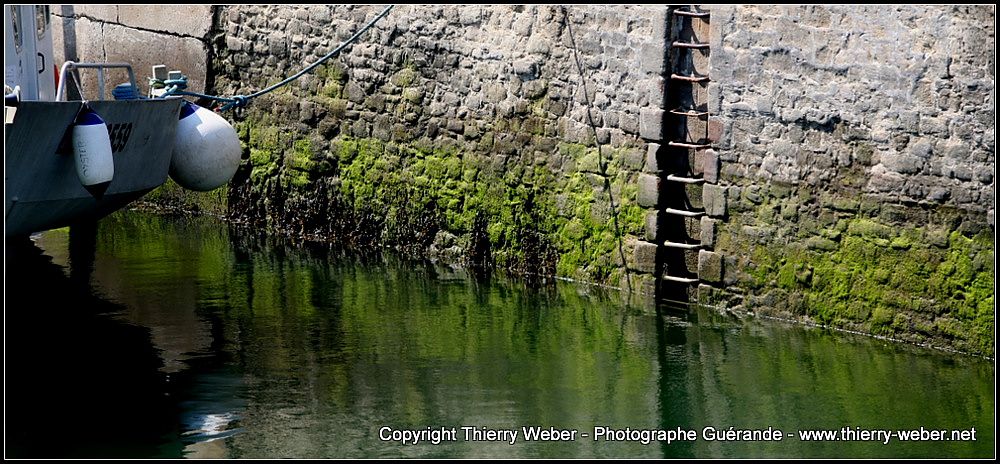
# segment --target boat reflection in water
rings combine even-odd
[[[52,247],[53,257],[45,254],[29,240],[8,240],[5,303],[7,356],[6,361],[6,449],[8,457],[74,458],[79,457],[226,457],[225,449],[212,442],[238,431],[239,412],[243,406],[240,377],[213,355],[211,344],[197,345],[211,340],[210,336],[180,337],[183,327],[132,318],[133,307],[111,299],[94,283],[106,280],[105,270],[114,269],[114,262],[95,262],[96,229],[80,227],[69,233],[64,229],[48,232],[46,236],[33,238]],[[203,321],[191,320],[185,329],[203,333]]]

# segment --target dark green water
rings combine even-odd
[[[561,283],[543,288],[385,256],[363,257],[315,247],[297,247],[234,230],[209,218],[167,218],[124,212],[103,220],[96,233],[51,231],[37,239],[37,248],[7,246],[5,282],[5,452],[8,457],[887,457],[993,457],[995,441],[994,362],[766,321],[739,321],[710,311],[624,305],[618,296],[592,287]],[[472,426],[505,429],[535,426],[575,429],[592,437],[562,442],[466,442],[460,428],[455,443],[404,445],[378,439],[380,427],[411,429]],[[798,430],[839,430],[844,427],[888,430],[911,429],[976,430],[976,441],[899,442],[803,442]],[[649,444],[593,441],[594,427],[696,430],[697,441]],[[707,441],[701,433],[707,425],[721,429],[775,428],[791,435],[779,442]]]

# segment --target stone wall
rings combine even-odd
[[[725,296],[745,296],[746,307],[752,311],[799,315],[822,323],[993,354],[994,328],[995,89],[995,11],[993,6],[851,6],[744,6],[713,9],[711,112],[724,129],[716,147],[721,159],[721,184],[726,185],[727,219],[719,223],[716,249],[726,257]]]
[[[643,211],[637,204],[637,177],[643,166],[647,146],[640,133],[662,123],[665,7],[435,6],[400,5],[345,53],[293,85],[255,101],[237,120],[247,146],[248,163],[230,186],[230,208],[240,219],[309,236],[334,238],[358,245],[380,243],[449,260],[491,264],[525,273],[553,274],[594,282],[651,287],[652,258],[633,257],[635,241],[643,232]],[[271,84],[323,56],[381,10],[381,6],[230,6],[220,9],[216,26],[224,33],[216,44],[217,93],[245,94]]]
[[[994,211],[995,211],[995,11],[993,6],[685,6],[684,11],[710,12],[710,18],[678,15],[672,6],[400,6],[343,54],[292,85],[255,100],[248,108],[230,114],[245,144],[244,163],[225,193],[226,209],[232,220],[322,240],[365,246],[389,246],[455,263],[489,264],[527,274],[555,275],[651,292],[678,285],[687,296],[736,310],[772,314],[980,353],[994,353]],[[382,8],[375,6],[198,6],[184,15],[159,7],[53,7],[65,18],[57,29],[57,53],[165,62],[221,95],[250,94],[312,63],[344,40]],[[153,196],[213,209],[214,199],[181,194],[172,184]],[[710,49],[680,50],[671,41],[709,42]],[[695,117],[670,113],[679,106],[709,113]],[[710,81],[678,82],[672,75],[710,76]],[[695,148],[671,148],[668,141],[680,136]],[[76,42],[58,43],[59,29],[73,33]],[[680,208],[706,217],[671,217]]]

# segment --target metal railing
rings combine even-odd
[[[77,69],[97,69],[97,79],[99,91],[99,100],[105,100],[105,69],[118,69],[122,68],[126,69],[128,74],[130,83],[133,88],[137,88],[134,72],[130,64],[126,63],[80,63],[68,61],[62,65],[60,72],[59,86],[56,96],[56,101],[63,101],[66,96],[66,86],[69,73]],[[82,95],[82,87],[80,91]]]

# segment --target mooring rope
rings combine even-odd
[[[394,5],[389,5],[373,18],[363,27],[336,48],[315,62],[307,66],[298,72],[273,85],[248,95],[237,95],[228,97],[209,95],[185,90],[187,85],[186,75],[179,79],[171,79],[163,81],[156,79],[151,79],[150,86],[166,87],[167,91],[162,96],[182,95],[208,99],[224,103],[218,111],[224,111],[234,108],[246,107],[251,100],[271,92],[296,80],[325,62],[334,57],[350,45],[357,41],[361,36],[387,15]]]

